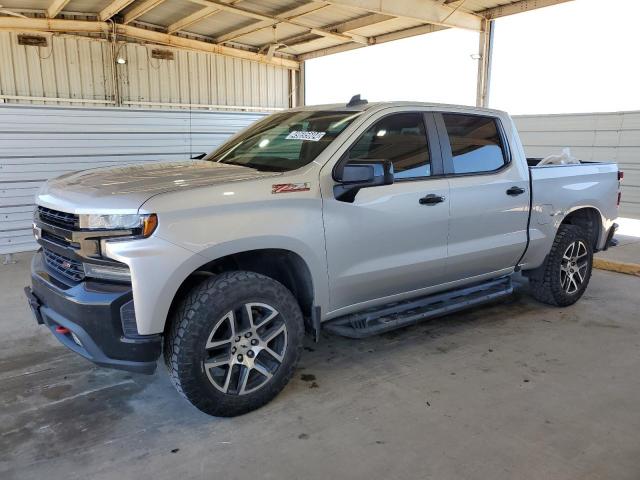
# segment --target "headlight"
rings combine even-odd
[[[142,219],[140,215],[134,214],[110,214],[106,215],[94,214],[87,214],[83,215],[80,215],[80,228],[93,229],[131,229],[140,227]]]
[[[79,216],[79,224],[81,229],[100,230],[138,230],[143,237],[147,237],[151,235],[157,226],[158,222],[156,214],[146,214],[142,215],[134,214],[83,214]]]

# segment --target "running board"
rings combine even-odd
[[[423,320],[463,310],[513,293],[513,288],[510,275],[476,285],[416,299],[386,305],[377,309],[372,309],[338,318],[323,324],[323,328],[331,333],[351,338],[360,339],[415,324]]]

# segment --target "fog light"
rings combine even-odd
[[[130,270],[126,265],[122,266],[118,266],[104,265],[84,263],[84,271],[86,276],[89,277],[110,280],[130,282],[131,280]]]

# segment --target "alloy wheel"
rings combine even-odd
[[[283,318],[275,308],[265,303],[245,303],[227,313],[216,322],[207,339],[203,367],[212,385],[223,393],[231,395],[243,395],[256,391],[268,383],[282,363],[287,347],[287,328]]]
[[[580,240],[577,240],[568,246],[563,255],[560,268],[560,280],[561,288],[568,294],[573,294],[577,292],[584,283],[589,265],[589,259],[588,250],[584,242]]]

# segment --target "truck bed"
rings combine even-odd
[[[543,160],[543,158],[538,158],[530,157],[532,158],[527,157],[527,163],[530,168],[558,167],[577,166],[577,164],[569,164],[565,165],[557,164],[551,164],[547,165],[539,166],[539,162]],[[586,161],[580,160],[580,164],[586,164],[590,165],[597,164],[606,164],[610,162],[598,162]]]
[[[582,208],[594,208],[599,214],[601,222],[597,247],[602,249],[608,230],[617,216],[618,170],[616,163],[594,162],[583,162],[576,164],[535,166],[541,159],[527,158],[529,167],[532,193],[530,227],[530,243],[523,261],[525,268],[534,268],[541,264],[550,249],[560,220],[573,211]]]

